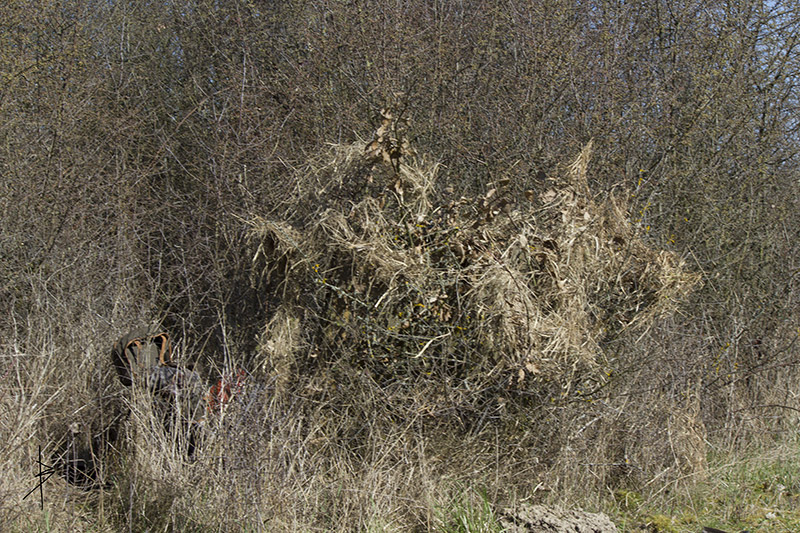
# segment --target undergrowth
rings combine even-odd
[[[800,459],[798,455],[800,444],[795,436],[787,435],[780,439],[761,443],[751,449],[734,451],[730,450],[711,452],[706,478],[696,483],[675,484],[640,493],[634,491],[616,490],[607,500],[607,511],[615,520],[621,531],[639,531],[643,528],[653,532],[676,533],[696,532],[707,526],[730,532],[744,531],[770,533],[786,533],[800,530]]]
[[[25,324],[8,331],[4,340],[0,465],[7,474],[0,481],[0,520],[15,530],[133,531],[499,531],[496,511],[521,500],[609,510],[627,530],[682,531],[704,522],[764,528],[798,523],[791,505],[800,493],[790,457],[739,462],[739,469],[706,459],[715,434],[707,426],[702,402],[709,362],[674,358],[659,346],[664,337],[691,327],[676,312],[701,279],[673,252],[652,248],[629,220],[625,195],[593,195],[587,178],[592,142],[541,189],[515,197],[508,176],[491,181],[479,197],[436,196],[438,168],[409,148],[401,121],[387,111],[372,143],[336,146],[297,172],[295,191],[282,218],[251,217],[246,250],[251,288],[264,302],[266,322],[254,334],[259,348],[246,353],[232,341],[219,355],[185,343],[180,348],[185,361],[198,358],[212,381],[214,368],[242,366],[251,373],[246,387],[224,412],[208,418],[201,447],[189,458],[183,436],[166,434],[146,398],[132,397],[115,379],[108,355],[112,341],[126,329],[150,321],[150,306],[132,296],[134,282],[114,305],[91,288],[55,295],[44,280],[31,280],[41,293]],[[113,423],[121,434],[96,461],[100,488],[85,491],[55,477],[46,483],[44,511],[34,497],[21,498],[32,486],[39,443],[50,462],[64,447],[95,442]],[[66,319],[63,310],[74,307],[88,311]],[[690,353],[694,337],[676,335]],[[738,386],[734,375],[723,387]]]

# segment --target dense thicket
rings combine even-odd
[[[598,394],[615,412],[598,410],[618,446],[608,464],[627,463],[633,451],[658,447],[657,426],[670,417],[650,406],[663,402],[737,439],[753,428],[776,428],[792,406],[791,386],[797,384],[798,224],[798,98],[800,9],[795,1],[485,1],[439,2],[165,0],[161,2],[9,0],[0,9],[0,332],[5,345],[85,345],[90,335],[98,349],[131,324],[159,317],[197,353],[220,363],[225,356],[250,360],[280,295],[260,293],[252,284],[248,221],[257,216],[303,226],[314,211],[298,199],[296,172],[336,143],[370,140],[384,107],[403,113],[413,147],[439,162],[435,201],[485,194],[496,180],[509,177],[510,197],[541,191],[591,139],[596,147],[588,170],[589,184],[601,199],[615,193],[631,201],[630,221],[645,241],[683,256],[704,281],[678,315],[602,347],[615,376]],[[568,427],[587,404],[566,403],[546,416]],[[81,359],[78,349],[63,356],[66,362]],[[28,363],[12,358],[5,366]],[[31,332],[47,330],[46,340]],[[572,442],[570,455],[583,449]]]

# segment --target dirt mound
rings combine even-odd
[[[511,510],[506,510],[500,513],[500,522],[505,531],[512,533],[617,533],[616,525],[603,513],[591,513],[573,510],[564,510],[537,505],[530,505],[522,504]]]

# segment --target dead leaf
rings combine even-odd
[[[545,203],[550,203],[554,201],[558,194],[556,190],[552,189],[548,189],[542,196],[542,201]]]

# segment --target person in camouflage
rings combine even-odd
[[[138,396],[137,391],[144,391],[152,403],[153,411],[160,420],[167,435],[177,438],[182,437],[187,457],[192,459],[200,442],[207,416],[217,412],[240,390],[246,376],[243,371],[238,371],[234,376],[224,377],[209,388],[200,375],[190,367],[178,365],[173,357],[168,334],[156,328],[135,329],[121,337],[111,350],[111,360],[120,381],[127,388],[132,398]],[[62,476],[70,483],[86,487],[96,486],[98,471],[98,463],[109,450],[115,447],[121,421],[128,418],[131,400],[120,402],[116,410],[125,409],[125,413],[114,413],[114,423],[93,432],[95,436],[88,439],[81,439],[75,424],[71,424],[65,443],[59,447],[54,458],[61,468]]]
[[[159,416],[168,435],[183,435],[186,439],[188,456],[192,457],[196,448],[202,426],[205,422],[207,386],[199,374],[189,367],[178,365],[173,358],[168,334],[153,327],[148,330],[135,330],[124,336],[118,341],[112,350],[112,362],[123,385],[145,391],[153,401],[154,412]]]

